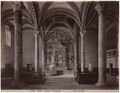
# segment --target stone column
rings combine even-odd
[[[105,45],[105,34],[104,27],[105,23],[104,25],[104,19],[102,6],[98,3],[97,4],[95,8],[97,10],[98,14],[98,82],[95,84],[98,86],[104,86],[105,85],[106,77],[106,60]]]
[[[77,47],[77,43],[75,41],[74,46],[74,56],[75,66],[75,70],[76,72],[78,68],[76,67],[78,66],[77,59],[77,50],[78,52]]]
[[[39,31],[34,31],[35,41],[35,72],[38,72],[39,70]]]
[[[65,49],[65,64],[67,68],[67,46]]]
[[[47,64],[47,46],[46,41],[42,41],[42,71],[45,72],[47,66],[46,62]]]
[[[45,49],[44,45],[45,45],[43,40],[42,42],[42,70],[45,70],[45,50],[44,47]]]
[[[15,84],[19,84],[18,83],[20,79],[21,74],[20,76],[21,73],[22,67],[21,69],[22,65],[22,3],[18,2],[16,4],[15,2],[14,9],[14,26],[15,30],[14,35],[14,50],[15,48],[14,53],[14,78]]]
[[[80,46],[81,49],[80,54],[81,66],[81,72],[85,72],[85,44],[84,46],[85,42],[84,39],[84,35],[86,31],[81,31],[80,34],[81,39],[80,37],[81,41],[81,48]]]

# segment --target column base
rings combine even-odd
[[[81,71],[80,73],[82,74],[86,74],[85,71]]]
[[[102,87],[106,86],[106,83],[101,81],[98,81],[95,85],[98,87]]]

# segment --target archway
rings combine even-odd
[[[50,33],[46,36],[47,40],[46,39],[47,43],[46,41],[47,50],[46,48],[47,55],[46,53],[47,58],[46,63],[46,69],[49,75],[62,75],[70,72],[72,74],[73,69],[74,71],[74,64],[75,66],[74,59],[74,38],[73,38],[71,33],[70,33],[69,29],[67,29],[62,27],[58,27],[53,29],[52,28],[52,32],[51,30]]]

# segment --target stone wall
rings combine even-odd
[[[27,30],[23,32],[23,67],[26,67],[27,64],[32,64],[32,69],[34,66],[34,46],[35,48],[34,39],[34,34],[31,29],[31,31],[27,31]]]
[[[97,31],[91,30],[87,31],[87,33],[85,35],[85,63],[86,67],[88,67],[88,63],[89,63],[93,66],[91,67],[97,67],[98,59],[98,37],[97,33],[98,35]]]
[[[12,64],[13,67],[14,61],[14,31],[12,27],[10,25],[11,39],[11,46],[6,45],[6,41],[4,40],[6,40],[5,29],[5,25],[2,25],[1,28],[1,68],[5,68],[5,65],[8,64]]]

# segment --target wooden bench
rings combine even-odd
[[[23,74],[22,77],[22,81],[26,83],[33,84],[41,84],[45,83],[46,79],[46,74],[45,73],[33,72],[27,72]]]
[[[96,73],[90,72],[92,73],[77,73],[73,74],[75,75],[75,80],[80,84],[93,84],[97,82],[98,78],[98,77],[97,73]]]

